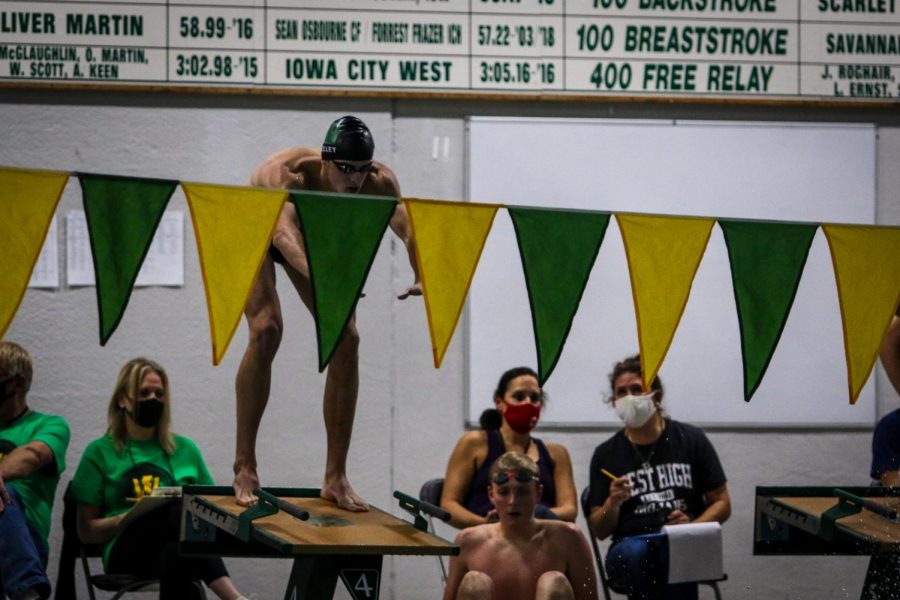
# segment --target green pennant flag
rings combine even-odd
[[[745,401],[749,401],[761,382],[780,338],[794,300],[817,226],[815,224],[736,221],[719,219],[728,251],[740,330],[743,361]]]
[[[514,225],[530,302],[535,340],[538,356],[538,372],[542,386],[549,377],[558,361],[610,220],[610,214],[589,211],[559,210],[536,208],[509,207],[508,211]]]
[[[297,211],[301,231],[303,236],[310,273],[318,346],[320,372],[325,369],[355,308],[381,240],[393,214],[397,203],[395,199],[380,196],[350,195],[344,196],[321,192],[293,191],[290,196]]]
[[[129,300],[135,281],[167,204],[177,185],[178,181],[77,173],[81,186],[95,274],[100,326],[100,344],[105,345],[119,324]]]

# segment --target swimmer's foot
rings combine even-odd
[[[233,484],[234,493],[238,504],[242,506],[250,506],[257,503],[258,499],[252,492],[260,486],[258,475],[254,469],[242,468],[235,468],[235,476]]]
[[[347,480],[346,476],[339,476],[332,480],[326,479],[323,483],[320,495],[322,498],[333,501],[342,509],[354,512],[365,512],[369,510],[368,503],[355,493]]]

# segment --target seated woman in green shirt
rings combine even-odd
[[[197,598],[198,591],[192,582],[201,578],[221,600],[244,599],[232,583],[220,557],[178,557],[180,503],[174,502],[152,511],[123,526],[123,520],[135,503],[157,487],[196,484],[213,484],[213,480],[196,445],[190,439],[170,433],[170,402],[168,378],[161,365],[144,358],[130,360],[121,370],[108,409],[108,432],[88,445],[82,457],[72,483],[72,490],[78,505],[77,518],[79,535],[84,543],[104,544],[104,566],[108,572],[131,574],[143,578],[160,578],[160,599]]]

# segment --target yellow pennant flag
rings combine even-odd
[[[651,216],[617,214],[616,218],[621,232],[628,262],[636,315],[644,384],[648,387],[655,378],[668,350],[687,302],[694,277],[707,245],[715,219],[702,218]]]
[[[67,172],[59,172],[4,168],[0,168],[0,237],[3,241],[0,245],[0,338],[5,334],[21,302],[57,206],[69,176]]]
[[[850,403],[854,404],[873,367],[888,327],[900,300],[900,228],[847,225],[823,225],[832,258],[842,318],[848,376]]]
[[[269,245],[282,206],[286,197],[286,191],[191,183],[182,183],[191,213],[206,293],[212,340],[213,365],[219,364],[232,338],[254,285]]]
[[[415,239],[418,267],[422,281],[424,298],[432,341],[435,368],[439,368],[459,318],[474,273],[494,218],[501,205],[460,202],[441,202],[418,199],[404,198],[404,202],[409,214]]]

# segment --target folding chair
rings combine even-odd
[[[422,486],[419,493],[419,499],[439,507],[443,488],[444,478],[436,478],[426,481]],[[442,584],[446,584],[447,576],[447,571],[442,556],[438,555],[437,558],[440,570]],[[431,514],[426,514],[430,534],[435,534],[434,522]]]
[[[72,498],[70,481],[63,497],[63,539],[54,598],[73,600],[77,598],[74,572],[76,559],[80,559],[82,566],[90,600],[96,600],[95,588],[107,592],[115,593],[109,600],[116,600],[129,592],[159,592],[159,579],[143,579],[127,574],[92,574],[90,564],[91,560],[102,556],[103,545],[82,543],[77,532],[77,502]],[[202,583],[194,582],[200,591],[202,599],[206,597]]]
[[[603,558],[596,538],[591,530],[590,523],[590,508],[589,503],[590,487],[586,486],[582,491],[580,499],[582,511],[588,524],[589,537],[597,566],[598,574],[606,600],[611,600],[611,592],[624,595],[627,595],[627,591],[617,587],[608,579],[603,562]],[[717,600],[722,600],[721,592],[718,586],[718,582],[727,580],[727,573],[721,579],[700,581],[697,584],[709,586]]]

